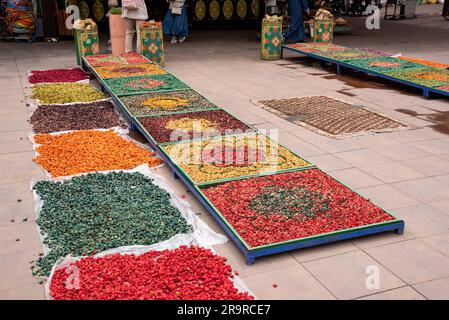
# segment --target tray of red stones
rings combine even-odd
[[[205,200],[212,206],[248,250],[253,250],[337,233],[357,229],[368,228],[372,226],[401,222],[395,217],[385,211],[325,173],[317,169],[299,171],[258,177],[201,187],[200,191]]]

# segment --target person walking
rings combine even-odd
[[[284,32],[284,39],[290,40],[296,42],[294,43],[304,41],[305,37],[304,18],[304,13],[310,14],[310,11],[307,0],[288,0],[288,10],[290,18],[290,22],[288,28]]]
[[[122,0],[122,17],[125,22],[126,31],[125,42],[125,49],[126,53],[133,52],[133,46],[134,34],[137,29],[137,52],[140,52],[141,47],[140,34],[139,30],[141,25],[144,21],[148,19],[148,14],[146,5],[144,0]]]
[[[183,43],[188,35],[187,7],[185,4],[185,0],[168,0],[169,4],[169,8],[165,16],[163,23],[163,31],[165,35],[171,36],[171,43],[174,44],[177,42]]]

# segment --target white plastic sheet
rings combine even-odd
[[[95,255],[94,257],[102,257],[114,254],[129,254],[140,255],[150,251],[172,250],[182,246],[199,246],[210,250],[215,253],[212,247],[202,240],[191,235],[177,235],[168,240],[149,246],[127,246],[101,252]],[[53,267],[49,277],[45,285],[45,291],[47,299],[51,300],[53,299],[50,293],[50,285],[55,271],[68,266],[86,257],[73,257],[69,255],[58,260]],[[231,280],[239,292],[246,292],[255,297],[255,296],[249,289],[241,278],[235,275]]]

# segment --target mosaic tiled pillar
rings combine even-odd
[[[96,27],[88,30],[80,29],[75,29],[75,44],[77,64],[81,66],[81,61],[83,56],[94,55],[99,54],[99,42],[98,31]]]
[[[141,54],[150,60],[162,66],[164,66],[165,59],[164,58],[163,35],[162,27],[161,26],[157,27],[145,27],[140,29],[141,39]]]
[[[333,17],[332,19],[320,20],[314,20],[314,28],[313,41],[316,42],[322,42],[331,43],[333,40]]]
[[[264,20],[262,23],[261,42],[261,59],[266,60],[276,60],[281,58],[282,31],[282,20],[273,22]]]

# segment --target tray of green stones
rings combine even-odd
[[[170,74],[164,74],[160,75],[156,75],[137,77],[129,77],[119,78],[103,79],[104,83],[114,95],[119,96],[117,97],[123,96],[156,92],[162,92],[184,90],[188,90],[189,88],[186,84]]]

